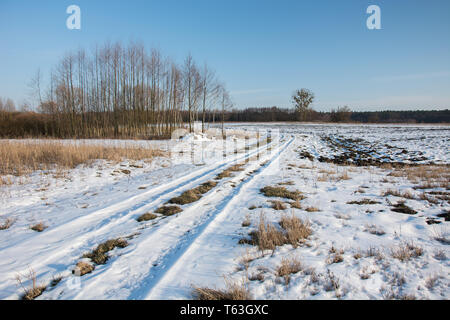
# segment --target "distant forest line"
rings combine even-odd
[[[396,123],[439,124],[450,123],[450,109],[444,110],[420,111],[375,111],[351,112],[343,115],[336,111],[326,112],[312,111],[305,121],[309,122],[350,123]],[[86,136],[82,135],[62,136],[48,128],[57,127],[59,123],[58,119],[49,114],[32,112],[0,112],[0,137],[7,138],[42,137],[71,138],[107,138],[101,134]],[[188,111],[180,111],[180,121],[187,126],[190,118],[194,121],[200,121],[204,118],[206,126],[213,123],[222,124],[222,118],[226,122],[304,122],[297,120],[298,116],[296,110],[273,108],[253,108],[242,110],[216,111],[207,110],[205,114],[198,112],[193,114]],[[138,134],[134,131],[129,133],[109,136],[119,138],[134,137],[146,139],[151,138],[169,138],[171,133],[157,134]],[[93,118],[110,117],[107,115],[91,115],[84,116]],[[127,115],[120,115],[119,119],[127,119]],[[127,125],[120,120],[120,126]],[[153,126],[150,122],[147,126]]]
[[[339,110],[335,110],[328,112],[320,112],[311,110],[310,114],[306,121],[319,122],[336,122],[383,123],[450,123],[450,109],[443,110],[425,110],[403,111],[355,111],[339,112]],[[269,108],[250,108],[243,110],[232,110],[225,113],[225,122],[282,122],[297,121],[297,112],[293,109],[283,109],[275,107]]]

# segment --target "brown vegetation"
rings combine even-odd
[[[45,229],[49,227],[47,226],[42,222],[39,223],[34,225],[30,227],[30,229],[37,232],[41,232],[45,230]]]
[[[222,290],[204,287],[194,287],[192,293],[194,300],[251,300],[252,297],[245,283],[241,282],[233,282],[230,280],[226,280],[226,288]]]
[[[128,147],[114,147],[97,145],[62,143],[64,142],[52,142],[44,141],[39,143],[23,142],[12,142],[4,141],[0,143],[0,175],[21,175],[30,173],[36,170],[45,170],[58,168],[65,169],[70,169],[82,164],[88,164],[95,160],[102,159],[115,162],[119,162],[125,159],[134,160],[144,160],[151,159],[158,156],[165,156],[165,153],[156,149],[152,149]]]
[[[175,206],[163,206],[157,209],[155,212],[156,213],[162,214],[166,216],[170,216],[181,212],[183,211],[180,207],[173,205]]]
[[[170,199],[169,202],[170,203],[182,205],[192,203],[198,201],[202,196],[204,194],[208,192],[217,185],[217,182],[209,181],[193,189],[183,192],[180,196]]]
[[[20,274],[17,274],[16,279],[16,280],[21,287],[23,289],[24,293],[21,298],[23,300],[33,300],[42,294],[43,292],[46,288],[46,286],[37,284],[36,273],[31,267],[28,274],[26,277],[30,282],[31,280],[31,286],[30,288],[26,288],[23,284],[22,279]]]
[[[270,202],[272,203],[271,209],[272,207],[275,210],[285,210],[287,208],[285,204],[281,201],[275,200]]]
[[[15,219],[10,218],[6,218],[3,223],[0,223],[0,230],[4,230],[8,229],[14,224],[15,220]]]
[[[286,244],[290,244],[294,247],[298,246],[300,242],[308,238],[312,233],[309,222],[304,222],[293,214],[290,216],[283,216],[279,224],[281,228],[280,230],[276,225],[265,222],[265,216],[261,215],[257,230],[250,232],[250,239],[243,238],[239,241],[240,245],[245,243],[258,246],[261,251],[269,250],[274,251],[278,245],[279,246]]]
[[[416,258],[423,255],[423,249],[420,247],[415,245],[415,244],[411,242],[409,243],[403,243],[391,249],[391,253],[392,257],[399,260],[403,262],[406,261],[410,260],[412,258]]]
[[[267,197],[277,197],[290,199],[295,201],[303,199],[301,192],[297,191],[290,191],[288,190],[284,187],[277,187],[267,186],[259,190]]]
[[[87,258],[91,259],[94,263],[99,264],[105,264],[109,258],[109,257],[107,253],[112,250],[116,248],[116,247],[121,248],[128,246],[128,242],[124,239],[118,238],[119,239],[115,239],[109,240],[99,245],[91,252],[84,255],[83,254],[83,258]]]
[[[291,275],[300,272],[303,268],[303,267],[300,261],[296,258],[283,258],[280,265],[277,269],[276,272],[279,277],[283,277],[286,285],[288,285],[289,284]]]
[[[147,221],[152,220],[157,218],[157,215],[150,213],[144,213],[144,214],[138,217],[137,220],[139,222]]]
[[[373,200],[367,199],[363,199],[361,200],[356,200],[347,202],[347,204],[365,205],[368,205],[379,204],[381,203]]]
[[[79,261],[81,262],[78,262],[74,270],[72,270],[72,273],[78,276],[82,276],[86,274],[91,273],[95,268],[95,266],[89,263],[83,261]]]

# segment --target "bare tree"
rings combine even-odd
[[[303,88],[295,91],[292,96],[292,101],[295,107],[298,116],[298,120],[302,121],[306,121],[309,119],[309,115],[311,111],[310,106],[314,100],[315,97],[312,91]]]
[[[213,105],[219,96],[220,92],[220,86],[217,81],[216,77],[215,72],[210,69],[205,62],[202,74],[202,82],[201,86],[202,102],[202,131],[204,134],[205,130],[206,115],[207,109],[207,104]]]
[[[202,82],[201,77],[197,67],[190,53],[185,60],[184,67],[184,81],[186,96],[186,103],[188,112],[189,132],[192,132],[193,130],[194,115],[196,114],[200,97],[202,92],[201,88]]]
[[[16,111],[15,104],[13,100],[9,98],[7,98],[6,102],[5,102],[3,107],[4,111],[8,112],[12,112]]]
[[[42,104],[41,85],[41,81],[42,77],[40,69],[38,69],[35,74],[30,81],[28,85],[31,91],[31,95],[35,100],[36,98],[37,104],[38,106]]]
[[[220,87],[221,107],[222,118],[221,119],[221,125],[222,135],[225,140],[225,131],[224,127],[225,117],[225,111],[231,108],[232,108],[233,104],[231,100],[230,96],[227,90],[223,84],[221,84]]]
[[[183,107],[188,113],[189,130],[193,131],[193,121],[198,118],[200,106],[202,109],[203,131],[208,108],[215,104],[218,93],[215,74],[207,66],[200,72],[191,55],[187,57],[182,67],[166,58],[157,50],[146,51],[143,45],[136,43],[131,43],[125,46],[120,43],[107,43],[101,46],[97,46],[89,53],[81,49],[65,55],[51,72],[47,90],[42,90],[42,77],[39,69],[31,80],[29,85],[38,103],[38,111],[46,115],[45,134],[63,137],[89,137],[170,135],[172,131],[183,125]],[[1,104],[2,111],[7,107],[5,102]]]

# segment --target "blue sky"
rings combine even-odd
[[[269,106],[291,107],[290,94],[297,88],[309,88],[316,94],[315,109],[326,110],[347,104],[354,110],[405,109],[450,109],[450,0],[417,1],[413,0],[349,0],[341,1],[307,0],[131,0],[127,1],[81,0],[34,1],[0,0],[0,96],[13,98],[18,104],[30,95],[26,85],[39,67],[46,74],[64,53],[80,47],[90,49],[98,42],[139,40],[148,47],[156,47],[180,63],[190,51],[199,64],[206,62],[215,69],[230,91],[237,108]],[[73,3],[81,7],[82,30],[66,29],[66,8]],[[366,8],[372,4],[380,6],[382,30],[370,30],[366,29]]]

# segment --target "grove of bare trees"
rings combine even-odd
[[[61,137],[131,137],[170,136],[172,131],[184,125],[183,120],[183,113],[188,112],[187,126],[191,132],[201,110],[202,116],[202,129],[205,130],[205,116],[208,110],[223,109],[222,96],[226,90],[219,82],[214,72],[206,64],[202,67],[198,66],[191,55],[188,55],[183,64],[179,65],[169,58],[163,56],[158,49],[146,50],[142,44],[132,43],[126,46],[120,43],[106,43],[90,51],[82,49],[66,54],[53,69],[48,80],[44,80],[39,70],[29,84],[38,105],[38,112],[46,117],[43,135]],[[43,83],[47,84],[46,89],[42,89]]]

